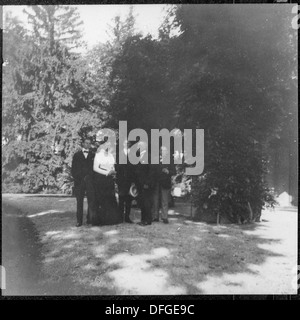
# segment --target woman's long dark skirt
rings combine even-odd
[[[113,178],[109,176],[109,177],[96,173],[94,174],[95,196],[95,206],[91,220],[92,225],[109,225],[118,224],[123,221],[122,215],[120,211],[116,200],[115,193],[115,186]]]

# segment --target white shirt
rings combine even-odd
[[[94,159],[94,163],[93,170],[98,173],[106,175],[112,170],[114,170],[115,161],[114,156],[110,153],[106,153],[103,149],[99,151],[101,152],[97,152]]]
[[[87,153],[83,151],[88,151],[89,153],[89,150],[87,149],[82,148],[82,151],[85,158],[89,157],[88,156],[88,153]]]

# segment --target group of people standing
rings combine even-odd
[[[83,207],[85,194],[87,196],[88,210],[86,223],[93,225],[110,225],[124,222],[133,223],[130,217],[131,205],[135,195],[138,206],[141,210],[141,220],[139,225],[144,226],[151,225],[153,221],[159,221],[159,210],[161,205],[161,218],[164,223],[168,223],[168,205],[171,186],[171,178],[175,173],[175,167],[171,164],[163,164],[163,158],[169,156],[169,150],[165,147],[160,148],[159,164],[149,164],[148,160],[147,143],[142,141],[138,141],[139,153],[139,163],[134,165],[128,162],[128,164],[121,164],[117,163],[112,151],[112,146],[106,145],[106,148],[99,148],[95,151],[92,150],[92,138],[84,138],[82,145],[82,149],[74,154],[72,165],[72,175],[74,179],[74,192],[77,202],[77,222],[76,226],[80,227],[83,223]],[[127,157],[130,152],[130,143],[126,140],[123,147],[124,156]]]

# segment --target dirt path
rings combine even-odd
[[[3,260],[7,267],[7,274],[14,274],[5,294],[22,294],[30,283],[36,283],[35,294],[62,294],[101,295],[186,294],[192,295],[207,294],[295,294],[296,290],[292,287],[292,280],[296,278],[296,270],[292,271],[297,263],[297,211],[264,212],[262,217],[264,221],[251,225],[238,226],[234,225],[210,225],[188,220],[189,208],[181,204],[169,211],[170,224],[154,223],[148,227],[141,227],[137,225],[121,224],[116,226],[94,227],[84,226],[80,228],[75,228],[75,202],[73,198],[32,197],[12,195],[3,195],[4,211]],[[133,210],[132,217],[137,223],[140,217],[138,210]],[[15,271],[11,262],[23,261]],[[12,219],[19,219],[19,223],[12,223]],[[31,261],[38,261],[36,265]]]

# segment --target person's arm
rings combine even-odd
[[[107,169],[103,167],[101,167],[101,155],[98,151],[98,154],[97,152],[94,159],[93,170],[98,173],[106,176],[108,175],[110,171]]]
[[[111,175],[115,173],[115,171],[113,170],[111,170],[106,167],[102,165],[102,154],[98,152],[99,153],[96,153],[94,160],[93,170],[98,173],[103,174],[105,176]]]
[[[79,165],[78,156],[78,155],[76,152],[73,157],[71,171],[72,176],[74,179],[75,180],[79,180],[81,178],[80,173],[81,173],[81,169]]]

